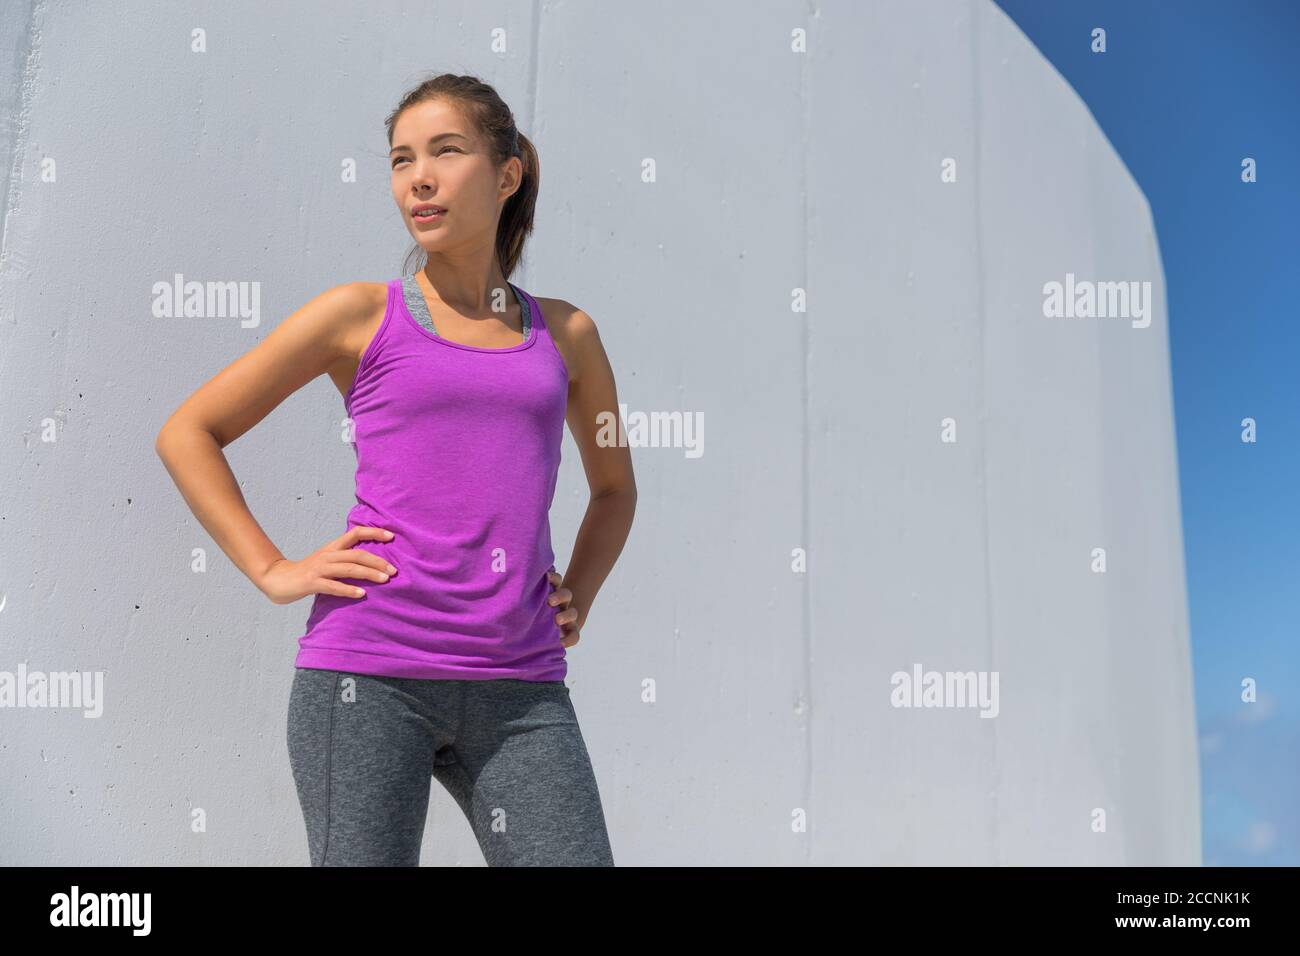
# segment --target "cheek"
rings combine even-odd
[[[499,193],[498,188],[499,182],[494,173],[483,167],[471,168],[467,165],[450,175],[443,185],[451,190],[453,198],[459,200],[461,206],[470,206],[476,214],[490,217],[494,215]]]

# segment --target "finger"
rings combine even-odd
[[[563,646],[567,648],[573,646],[579,642],[580,636],[579,632],[574,629],[565,629],[562,633],[561,641]]]
[[[553,606],[558,606],[561,604],[566,604],[572,600],[573,595],[569,589],[561,587],[551,593],[547,602]]]
[[[337,539],[337,549],[349,548],[360,540],[374,540],[387,541],[392,539],[393,533],[386,529],[370,526],[354,526]]]
[[[395,574],[397,569],[389,562],[383,558],[370,552],[358,548],[332,552],[326,555],[330,561],[348,561],[369,566],[385,572],[390,575]]]
[[[326,564],[320,572],[323,577],[332,578],[344,578],[374,581],[381,583],[386,582],[390,576],[383,570],[356,563],[344,561],[340,561]]]
[[[563,579],[561,575],[552,568],[547,574],[548,581],[553,585],[557,585],[561,584]]]
[[[364,589],[356,586],[347,585],[328,578],[321,578],[315,586],[316,593],[352,598],[359,598],[365,595]]]
[[[567,608],[555,614],[555,619],[556,623],[562,626],[569,625],[577,621],[578,616],[578,612],[576,608]]]

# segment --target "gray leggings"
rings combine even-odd
[[[515,679],[472,680],[392,678],[321,669],[297,668],[290,694],[287,735],[289,757],[306,828],[312,866],[418,866],[432,777],[445,787],[466,815],[488,866],[614,866],[597,784],[569,693],[563,681],[533,682]]]

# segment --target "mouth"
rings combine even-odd
[[[419,204],[411,208],[412,218],[417,221],[421,221],[425,222],[438,220],[444,217],[446,212],[445,208],[431,204]]]

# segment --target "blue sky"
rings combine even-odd
[[[1154,215],[1167,285],[1176,427],[1202,781],[1203,857],[1205,865],[1300,865],[1300,706],[1300,631],[1296,604],[1300,594],[1298,385],[1300,253],[1300,3],[1295,0],[995,0],[1081,97],[1147,197]],[[1257,444],[1242,443],[1240,422],[1246,416],[1257,420]],[[1098,55],[1089,48],[1093,27],[1107,30],[1107,52]],[[1258,182],[1241,183],[1242,158],[1256,159]],[[1258,702],[1243,703],[1241,682],[1249,676],[1257,683]]]

